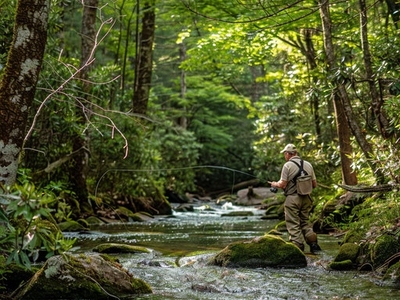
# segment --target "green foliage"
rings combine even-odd
[[[2,33],[0,36],[0,76],[4,65],[5,67],[8,50],[11,44],[13,36],[13,30],[14,18],[16,7],[17,1],[11,0],[0,0],[0,32]]]
[[[5,229],[0,234],[0,246],[3,251],[7,252],[8,256],[7,261],[8,264],[13,262],[27,268],[31,268],[31,262],[38,259],[41,251],[45,251],[46,258],[57,254],[61,254],[71,248],[75,240],[64,239],[52,216],[52,210],[48,207],[58,200],[50,190],[37,190],[33,184],[25,183],[22,185],[17,185],[8,188],[7,192],[0,195],[0,199],[3,206],[5,206],[5,210],[0,212],[0,216],[5,225]]]

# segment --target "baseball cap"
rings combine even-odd
[[[297,152],[297,149],[295,145],[291,144],[287,144],[285,147],[280,153],[289,152]]]

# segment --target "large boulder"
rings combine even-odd
[[[258,237],[252,240],[243,242],[236,242],[229,245],[210,259],[210,264],[227,267],[246,267],[250,268],[269,267],[299,268],[307,266],[306,258],[302,251],[297,248],[294,244],[285,241],[280,237],[273,235],[267,234],[261,237]]]
[[[250,187],[249,188],[240,190],[237,193],[237,198],[234,202],[235,205],[249,206],[260,205],[268,198],[272,198],[276,196],[276,194],[271,192],[269,188],[260,187],[256,188]]]
[[[101,256],[97,254],[87,255],[64,255],[62,256],[54,256],[48,259],[44,265],[27,283],[18,293],[14,298],[15,300],[22,299],[26,300],[37,299],[115,299],[140,294],[145,294],[152,293],[150,286],[142,280],[135,278],[118,264],[105,259]]]
[[[341,246],[338,253],[334,259],[329,265],[330,268],[336,270],[349,270],[355,268],[356,266],[358,256],[360,247],[358,244],[354,243],[345,243],[341,245]]]

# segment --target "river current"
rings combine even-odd
[[[137,296],[131,299],[214,299],[218,300],[241,299],[386,299],[400,299],[400,290],[370,273],[354,271],[332,271],[327,268],[327,264],[332,261],[338,250],[340,239],[327,235],[319,235],[319,242],[323,250],[321,254],[315,255],[307,253],[308,267],[299,269],[284,269],[262,268],[257,269],[239,268],[226,268],[206,265],[207,258],[232,242],[249,240],[262,235],[275,227],[278,221],[261,219],[264,211],[253,208],[212,206],[210,211],[207,206],[199,205],[194,212],[178,213],[168,217],[158,217],[149,222],[139,222],[110,224],[93,227],[89,233],[67,234],[78,239],[79,251],[91,251],[97,244],[109,242],[124,243],[151,248],[151,253],[119,255],[119,262],[136,277],[143,279],[151,285],[154,294]],[[228,211],[243,210],[252,211],[254,215],[245,217],[232,217],[224,216]],[[284,233],[283,238],[288,239]]]

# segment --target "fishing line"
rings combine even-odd
[[[240,173],[246,175],[256,178],[257,176],[254,175],[246,172],[226,167],[222,166],[208,165],[203,165],[201,166],[182,167],[176,168],[154,169],[110,169],[104,172],[97,182],[95,190],[95,197],[97,197],[97,193],[100,183],[107,173],[114,172],[152,172],[169,171],[176,170],[193,169],[208,168],[221,169],[231,171],[235,174],[233,174],[232,193],[235,180],[235,177],[236,173]]]

